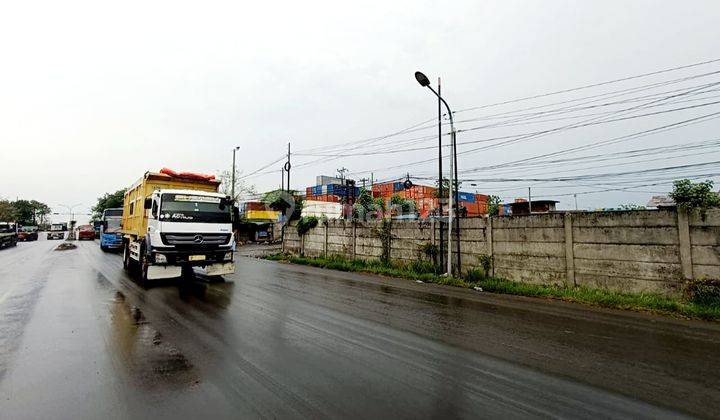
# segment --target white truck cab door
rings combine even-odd
[[[149,214],[148,219],[148,233],[154,233],[159,231],[159,217],[158,219],[160,202],[159,201],[159,196],[154,195],[152,198],[152,207],[148,210]]]

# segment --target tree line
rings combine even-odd
[[[25,226],[34,226],[45,225],[48,221],[48,216],[51,212],[51,208],[47,204],[34,200],[17,200],[13,201],[0,199],[0,221],[11,222],[16,222],[20,225]]]

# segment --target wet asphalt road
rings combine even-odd
[[[0,419],[85,418],[291,418],[353,417],[376,418],[579,417],[655,418],[691,415],[716,418],[720,412],[720,329],[717,324],[671,320],[647,315],[598,310],[578,305],[493,295],[398,280],[322,270],[238,257],[238,273],[222,282],[167,282],[147,290],[134,283],[122,269],[120,255],[102,253],[95,242],[82,242],[77,250],[52,251],[59,242],[43,240],[0,251]]]

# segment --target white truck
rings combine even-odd
[[[219,182],[211,176],[174,172],[163,168],[160,173],[148,172],[125,192],[121,231],[123,235],[123,265],[126,269],[137,268],[140,281],[144,283],[149,280],[178,277],[192,273],[193,267],[203,267],[206,275],[213,276],[229,274],[235,271],[233,251],[234,238],[231,218],[232,202],[230,198],[218,192]]]

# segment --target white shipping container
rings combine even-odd
[[[323,185],[323,186],[331,184],[340,184],[343,182],[340,178],[322,175],[316,177],[316,185]]]
[[[324,216],[328,219],[338,219],[342,218],[343,212],[343,205],[340,203],[306,200],[303,205],[303,208],[301,212],[301,216],[304,217],[314,216],[319,218]]]

